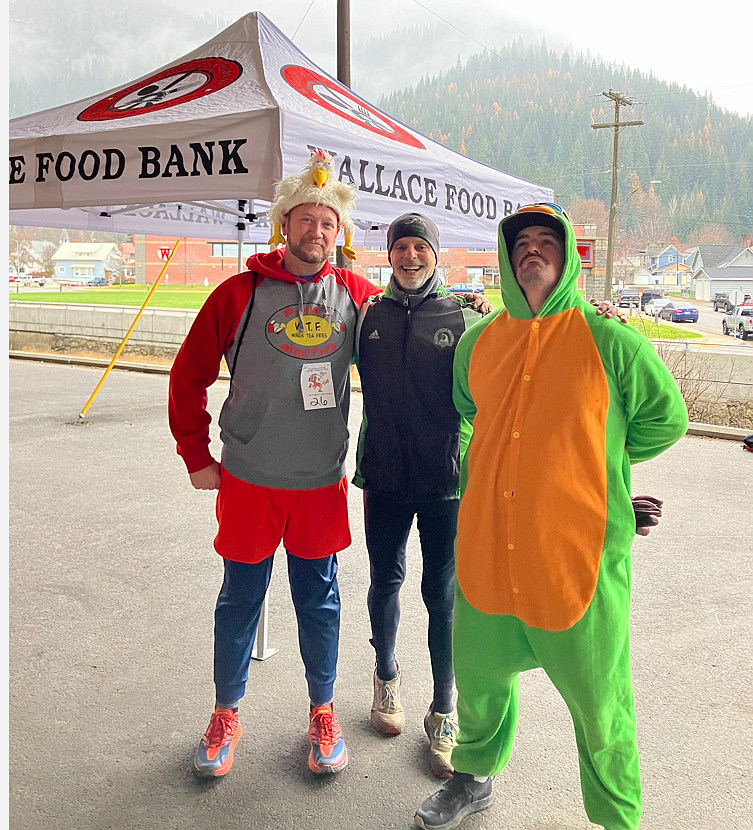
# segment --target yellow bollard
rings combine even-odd
[[[168,267],[180,243],[180,239],[177,239],[171,253],[161,272],[148,294],[138,313],[98,384],[84,407],[79,415],[79,420],[84,419],[86,413],[98,394],[107,377],[124,348],[129,338],[136,326],[140,317]]]

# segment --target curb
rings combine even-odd
[[[744,429],[691,422],[688,427],[687,434],[729,440],[740,441],[753,433],[753,430]]]
[[[89,358],[14,351],[9,351],[9,357],[14,359],[31,360],[68,365],[95,366],[106,368],[109,364],[110,360],[99,358]],[[728,440],[739,441],[751,434],[752,430],[690,422],[686,434]],[[113,368],[128,371],[166,375],[170,373],[171,367],[166,365],[138,363],[128,361],[116,361]],[[353,392],[362,393],[361,382],[351,381],[351,388]],[[218,380],[230,380],[230,374],[225,371],[219,371]]]

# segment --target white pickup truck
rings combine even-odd
[[[746,340],[753,337],[753,304],[748,303],[736,306],[725,314],[722,323],[722,330],[724,335],[729,335]]]

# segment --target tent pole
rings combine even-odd
[[[351,83],[350,38],[350,0],[337,0],[337,80],[350,89]],[[346,259],[342,252],[342,245],[337,245],[336,250],[336,265],[340,268],[345,268],[347,263]]]
[[[124,338],[94,391],[79,415],[79,420],[83,420],[89,408],[95,399],[118,358],[122,352],[129,338],[136,326],[143,312],[162,277],[165,273],[180,243],[180,239],[177,239],[173,247],[172,251],[153,286],[148,293],[146,298]]]
[[[243,269],[243,256],[242,251],[243,239],[245,228],[245,223],[242,219],[245,212],[246,200],[238,200],[238,209],[241,214],[241,219],[236,225],[238,232],[238,245],[237,268],[237,273],[241,273]]]

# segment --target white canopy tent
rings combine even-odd
[[[270,231],[266,213],[278,179],[300,171],[315,147],[334,155],[338,176],[357,185],[358,197],[351,215],[356,227],[355,245],[384,245],[386,228],[399,214],[413,210],[428,216],[439,226],[443,247],[495,247],[498,221],[520,205],[553,200],[552,191],[472,160],[390,118],[317,67],[263,15],[253,11],[191,53],[136,82],[87,99],[11,120],[9,131],[10,181],[9,222],[16,225],[257,242],[267,242]],[[267,603],[265,599],[254,656],[263,660],[276,652],[267,645]]]
[[[270,230],[264,216],[278,179],[299,171],[316,147],[333,154],[339,178],[356,184],[359,196],[351,215],[358,229],[354,244],[383,245],[385,227],[398,215],[414,209],[435,220],[444,246],[494,247],[499,219],[524,204],[553,199],[552,191],[472,160],[390,118],[318,68],[262,14],[253,11],[191,53],[134,83],[81,101],[11,120],[9,134],[11,224],[130,233],[266,242]]]

